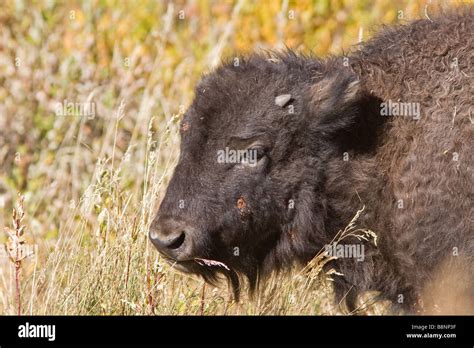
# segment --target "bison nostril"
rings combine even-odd
[[[185,231],[181,232],[179,236],[178,236],[169,243],[168,248],[171,249],[176,249],[180,247],[184,242],[185,238],[185,233],[183,232]]]
[[[190,226],[181,221],[170,218],[162,218],[162,219],[154,221],[149,230],[149,238],[158,251],[173,259],[185,258],[190,251],[193,234],[194,229]]]

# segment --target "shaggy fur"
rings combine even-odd
[[[363,205],[366,209],[357,224],[362,228],[368,228],[378,234],[378,245],[366,241],[364,262],[342,257],[330,264],[345,276],[335,277],[335,290],[338,302],[344,298],[350,310],[355,307],[358,294],[372,289],[404,310],[415,311],[428,304],[435,309],[441,300],[432,289],[443,282],[442,273],[452,275],[444,293],[455,293],[466,312],[474,313],[473,162],[473,156],[474,16],[470,8],[431,20],[419,20],[405,26],[385,28],[374,38],[346,57],[334,57],[322,60],[289,52],[269,56],[254,55],[224,64],[204,78],[197,87],[195,99],[182,121],[182,141],[180,158],[157,216],[152,225],[152,240],[159,250],[183,270],[200,274],[212,282],[218,271],[227,275],[238,293],[240,275],[246,275],[252,288],[269,273],[310,261],[351,219]],[[256,166],[216,162],[216,152],[227,147],[235,149],[257,149],[259,156]],[[419,103],[420,119],[406,116],[381,116],[381,104],[388,102]],[[165,239],[177,231],[181,233],[180,243],[168,248],[155,240]],[[193,261],[196,257],[223,262],[230,270],[218,265],[203,266]],[[275,105],[275,96],[290,94],[292,98],[283,106]],[[349,239],[346,243],[362,243]]]

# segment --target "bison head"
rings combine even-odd
[[[213,281],[219,273],[226,275],[237,292],[239,287],[239,278],[243,275],[249,280],[250,288],[254,290],[259,279],[273,270],[279,270],[296,262],[306,262],[316,255],[328,238],[325,225],[328,212],[327,200],[324,194],[325,162],[340,150],[333,140],[337,133],[351,127],[358,113],[357,100],[361,97],[357,75],[338,60],[323,61],[286,52],[271,59],[257,55],[233,60],[204,77],[196,89],[194,101],[183,117],[180,128],[181,138],[180,157],[156,217],[151,225],[149,237],[161,254],[180,270],[199,274],[209,281]]]

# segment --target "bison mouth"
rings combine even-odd
[[[180,261],[175,260],[166,256],[163,256],[167,263],[171,265],[174,268],[182,272],[187,273],[196,273],[194,271],[203,267],[219,267],[224,269],[228,271],[231,271],[229,267],[225,263],[215,260],[203,258],[196,258],[188,260]],[[197,264],[200,267],[196,267]]]
[[[238,300],[240,293],[240,283],[238,274],[223,262],[211,259],[197,257],[192,259],[180,261],[173,259],[165,255],[162,255],[166,262],[174,269],[187,274],[196,274],[203,277],[205,281],[215,286],[219,279],[219,275],[222,275],[230,281],[235,299]]]

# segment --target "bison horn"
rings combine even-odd
[[[275,104],[280,107],[284,107],[291,99],[291,95],[289,94],[284,94],[277,96],[275,99]]]

